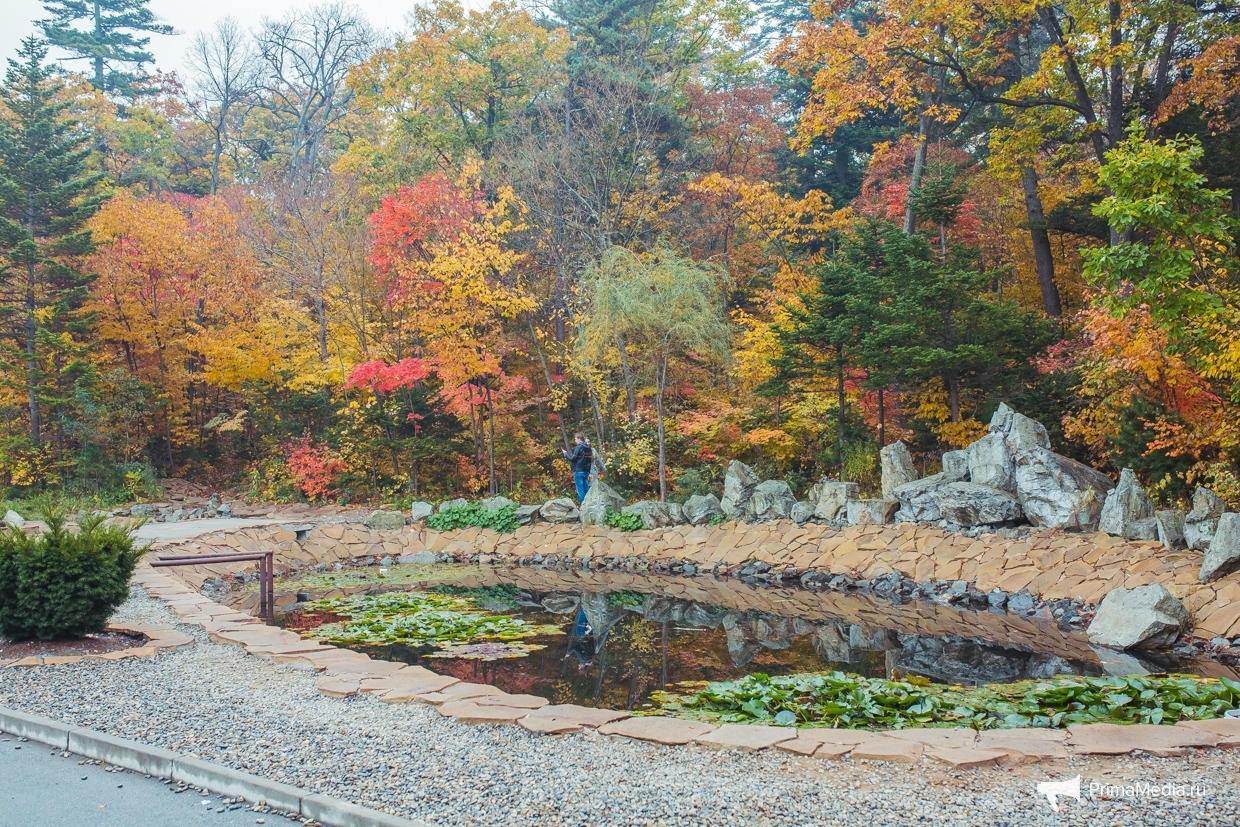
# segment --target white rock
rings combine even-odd
[[[4,517],[4,523],[8,526],[14,528],[23,528],[26,522],[22,516],[12,509],[6,510]]]
[[[435,512],[434,507],[428,503],[419,501],[412,503],[410,511],[410,520],[414,523],[420,522],[424,520]]]
[[[596,480],[591,486],[579,508],[581,524],[586,525],[605,525],[606,512],[611,511],[621,512],[627,503],[623,497],[601,480]]]
[[[1016,458],[1015,493],[1028,521],[1036,527],[1091,531],[1096,529],[1101,508],[1107,493],[1115,484],[1105,475],[1089,467],[1043,448],[1033,448],[1021,452]]]
[[[1142,489],[1132,469],[1122,469],[1118,484],[1106,496],[1100,515],[1098,530],[1111,535],[1124,537],[1128,539],[1151,539],[1147,536],[1138,538],[1137,534],[1149,535],[1148,526],[1134,526],[1138,521],[1152,519],[1155,511],[1154,504]],[[1155,535],[1157,530],[1155,525],[1154,530]]]
[[[746,519],[755,522],[763,522],[790,518],[792,509],[797,501],[788,483],[781,480],[768,480],[758,484],[754,489],[746,505],[744,515]]]
[[[966,449],[946,452],[942,455],[943,474],[952,481],[970,481],[969,460],[969,453]]]
[[[1240,513],[1224,513],[1218,518],[1217,525],[1204,559],[1199,577],[1200,582],[1205,583],[1215,580],[1240,568]]]
[[[1183,548],[1185,544],[1184,529],[1185,513],[1178,509],[1157,510],[1155,516],[1158,540],[1168,549]]]
[[[548,501],[540,507],[538,513],[541,518],[552,524],[558,524],[578,519],[579,513],[577,505],[571,498],[557,498]]]
[[[624,506],[621,512],[636,514],[640,516],[646,529],[669,527],[678,523],[673,518],[669,505],[665,503],[646,501],[640,501],[631,505]]]
[[[1214,534],[1219,518],[1227,510],[1223,500],[1210,490],[1199,487],[1194,492],[1191,511],[1184,518],[1184,539],[1189,548],[1202,551],[1207,549]]]
[[[723,515],[719,499],[713,494],[695,495],[688,498],[682,507],[685,522],[696,526],[708,524],[714,517]]]
[[[874,499],[856,499],[848,501],[846,509],[846,522],[850,525],[885,525],[891,523],[900,505],[898,500],[878,498]]]
[[[883,498],[890,498],[895,489],[910,482],[917,480],[919,476],[908,448],[901,440],[883,447],[880,451],[881,471],[881,489]]]
[[[760,481],[756,474],[746,465],[733,459],[729,464],[725,477],[723,496],[720,502],[721,511],[730,519],[740,519],[743,515],[754,490]]]
[[[1122,650],[1133,648],[1156,648],[1170,645],[1191,620],[1189,613],[1182,603],[1161,584],[1150,584],[1132,589],[1116,588],[1105,596],[1087,630],[1087,636],[1092,644]]]
[[[812,514],[817,519],[829,521],[837,521],[844,518],[847,501],[859,499],[860,495],[860,489],[858,484],[853,482],[842,482],[823,477],[816,485],[818,496],[813,508]]]
[[[510,505],[519,505],[516,502],[506,497],[498,495],[481,500],[480,503],[487,511],[492,512],[497,511]]]
[[[1050,449],[1049,437],[1044,427],[1035,420],[1014,411],[1004,403],[1000,403],[989,424],[989,431],[1003,436],[1011,456],[1015,456],[1019,452],[1037,447]]]
[[[895,488],[890,497],[899,501],[899,509],[894,516],[897,521],[920,522],[933,522],[941,519],[941,513],[933,494],[938,487],[948,482],[945,476],[941,473],[909,482]]]
[[[790,518],[799,525],[802,525],[809,521],[814,515],[814,510],[808,501],[798,501],[792,508],[790,514]]]
[[[445,501],[439,505],[437,510],[440,514],[452,509],[464,507],[468,505],[468,501],[463,498],[457,498],[455,499]]]
[[[931,495],[938,506],[942,518],[961,526],[967,527],[1012,522],[1022,518],[1022,510],[1015,496],[1005,491],[971,482],[953,482],[935,489]]]
[[[371,513],[364,522],[365,527],[375,530],[396,530],[405,528],[405,518],[402,512],[390,510],[376,510]]]
[[[1014,487],[1015,465],[1003,434],[999,433],[988,433],[968,447],[968,466],[969,478],[971,482],[1010,492]]]

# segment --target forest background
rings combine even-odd
[[[572,489],[559,449],[580,429],[608,461],[608,480],[624,494],[681,500],[719,487],[727,459],[740,459],[800,491],[824,474],[878,488],[878,448],[902,438],[928,473],[942,451],[977,439],[1000,400],[1046,424],[1059,451],[1108,470],[1133,467],[1157,500],[1182,501],[1199,484],[1240,503],[1240,350],[1235,236],[1240,205],[1240,6],[1159,0],[961,3],[957,0],[557,0],[496,3],[471,11],[450,0],[411,6],[403,33],[380,35],[348,4],[312,5],[249,31],[229,19],[189,36],[184,76],[153,68],[146,38],[169,30],[140,0],[53,0],[39,30],[9,61],[0,104],[0,494],[16,498],[53,490],[110,502],[149,494],[157,477],[177,476],[267,499],[405,502],[493,492],[531,503]]]

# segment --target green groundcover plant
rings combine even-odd
[[[1217,717],[1240,704],[1240,683],[1225,678],[1213,679],[1184,675],[1108,677],[1069,677],[973,687],[947,686],[919,678],[891,680],[834,672],[773,677],[756,673],[735,681],[683,684],[688,693],[658,692],[653,699],[665,714],[718,722],[769,723],[810,727],[866,728],[902,728],[912,726],[966,726],[978,729],[1028,727],[1056,728],[1095,722],[1158,724]]]
[[[489,510],[479,502],[463,506],[454,507],[428,517],[426,521],[428,527],[437,531],[447,531],[470,527],[489,528],[501,533],[512,533],[520,525],[516,513],[516,505],[509,505],[493,510]]]
[[[49,527],[42,535],[28,536],[16,527],[0,534],[0,636],[15,641],[35,639],[46,640],[76,638],[103,630],[113,610],[129,596],[128,580],[146,547],[136,547],[126,527],[103,525],[103,517],[85,518],[76,534],[66,527],[64,513],[48,508],[41,514]]]
[[[640,514],[620,512],[608,509],[605,514],[604,522],[608,526],[623,531],[629,532],[643,529],[644,525]]]

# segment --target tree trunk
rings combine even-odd
[[[928,135],[929,119],[924,113],[919,119],[918,139],[910,181],[903,231],[906,235],[910,235],[915,231],[917,218],[914,208],[913,201],[920,187],[928,148]]]
[[[548,367],[548,363],[531,320],[527,316],[527,324],[531,335],[531,339],[537,354],[548,388],[549,394],[554,386]],[[562,412],[557,411],[556,414],[565,450],[571,447]]]
[[[660,502],[666,502],[667,488],[664,410],[664,394],[666,386],[667,370],[667,359],[662,359],[656,367],[656,409],[658,448],[658,469]]]
[[[37,450],[41,445],[41,415],[37,390],[39,385],[37,377],[36,342],[35,287],[35,267],[33,262],[27,262],[27,287],[25,301],[26,316],[25,321],[25,346],[27,357],[27,380],[31,426],[31,435],[33,447]]]
[[[498,492],[495,465],[495,421],[494,406],[489,379],[485,386],[488,415],[488,455],[489,477],[489,494],[494,497]]]
[[[617,337],[617,343],[623,380],[625,384],[628,417],[630,422],[636,421],[636,396],[633,376],[629,364],[627,353],[626,340],[622,332]]]
[[[877,390],[878,412],[879,444],[880,448],[886,445],[885,432],[884,390],[881,388]]]
[[[318,336],[321,362],[326,362],[328,359],[327,336],[327,324],[325,316],[325,304],[321,290],[315,295],[315,301],[316,313],[318,318],[319,330]]]
[[[1050,317],[1057,318],[1062,315],[1061,297],[1054,280],[1054,261],[1042,204],[1038,192],[1038,177],[1035,169],[1029,165],[1021,165],[1021,173],[1029,226],[1039,284],[1045,313]]]
[[[845,407],[846,401],[845,386],[844,363],[842,348],[837,354],[838,432],[838,444],[840,468],[839,476],[841,482],[845,481],[845,434]]]
[[[94,32],[94,36],[97,42],[101,42],[104,37],[104,33],[102,24],[100,3],[99,0],[94,0],[93,4]],[[95,84],[98,89],[104,90],[104,64],[102,55],[96,55],[94,59]]]

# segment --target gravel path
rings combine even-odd
[[[439,825],[788,825],[1061,825],[1232,825],[1240,823],[1240,753],[1213,751],[1176,759],[1072,759],[1069,764],[960,772],[927,762],[917,766],[798,758],[779,753],[737,754],[694,748],[665,748],[601,736],[590,730],[571,736],[533,736],[517,727],[475,727],[456,723],[421,705],[385,705],[368,696],[337,700],[318,694],[312,671],[293,665],[276,666],[232,646],[211,644],[197,626],[178,626],[197,638],[199,644],[153,658],[34,669],[0,669],[0,704],[64,720],[227,764],[239,769]],[[1194,798],[1099,799],[1087,794],[1090,781],[1117,784],[1120,780],[1199,785],[1207,794]],[[1035,784],[1051,777],[1069,778],[1082,775],[1082,801],[1067,801],[1058,815],[1035,792]],[[176,617],[136,588],[117,619],[175,624]]]

